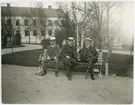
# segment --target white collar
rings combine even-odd
[[[86,48],[89,48],[90,45],[86,45]]]
[[[56,45],[56,44],[52,45],[50,46],[53,47]]]

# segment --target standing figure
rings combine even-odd
[[[47,74],[47,63],[50,61],[55,61],[56,62],[56,66],[57,64],[60,52],[60,48],[59,45],[56,44],[56,40],[55,37],[51,37],[50,40],[50,44],[47,48],[47,56],[45,61],[44,59],[43,68],[43,72],[42,70],[43,75],[46,74]],[[59,70],[55,69],[55,74],[56,78],[58,75],[58,71]]]
[[[74,38],[73,37],[69,37],[67,41],[67,44],[64,45],[62,49],[61,56],[62,61],[65,67],[65,68],[67,71],[68,80],[71,80],[72,79],[72,75],[71,74],[72,70],[75,66],[77,64],[77,60],[76,49],[74,45],[73,44]]]
[[[94,80],[95,80],[94,75],[93,67],[95,62],[96,64],[98,56],[98,52],[96,50],[92,45],[91,39],[90,38],[86,38],[85,41],[84,45],[80,52],[80,57],[81,61],[89,63],[88,64],[88,66],[86,72],[86,77],[85,78],[87,79],[89,71],[91,74],[91,79]]]

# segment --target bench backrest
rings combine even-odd
[[[103,61],[102,57],[102,55],[103,57],[102,52],[98,52],[98,62],[102,62]]]
[[[98,52],[98,62],[101,62],[102,64],[103,60],[102,55],[103,57],[102,52]],[[78,52],[77,55],[79,61],[80,59],[79,53]]]
[[[98,52],[98,62],[95,64],[102,65],[103,63],[103,53],[102,52]]]

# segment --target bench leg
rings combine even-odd
[[[108,76],[108,63],[106,63],[105,66],[105,75]]]
[[[55,72],[55,76],[58,77],[58,62],[56,60]]]
[[[99,74],[97,73],[95,73],[95,75],[99,80]]]
[[[103,77],[102,76],[101,65],[99,65],[99,78]]]
[[[85,78],[86,80],[88,77],[89,70],[87,68]]]
[[[37,75],[40,71],[41,67],[39,66],[36,73],[34,74]]]

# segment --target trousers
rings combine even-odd
[[[90,72],[92,76],[93,74],[94,76],[94,72],[93,69],[96,58],[93,56],[89,57],[86,57],[88,58],[81,60],[88,63],[88,68],[87,66],[88,72]]]
[[[46,59],[43,64],[43,71],[46,71],[47,69],[47,65],[49,61],[55,61],[56,63],[55,62],[56,66],[55,64],[56,68],[57,68],[58,64],[57,66],[57,62],[59,60],[53,60],[49,59],[51,60]],[[56,69],[55,68],[55,73],[58,73],[58,69]]]
[[[74,58],[70,57],[70,59],[64,58],[62,60],[63,63],[67,72],[67,76],[70,77],[71,77],[72,68],[73,70],[75,66],[76,66],[77,62]]]

